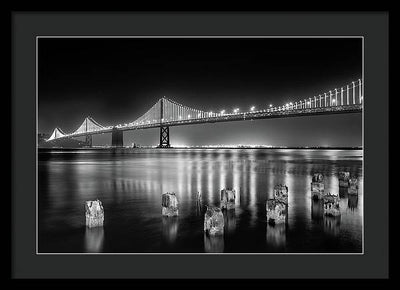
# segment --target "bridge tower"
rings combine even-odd
[[[112,132],[112,147],[123,147],[123,131],[119,130],[115,127],[113,127]]]
[[[160,142],[158,148],[170,148],[169,133],[169,126],[164,126],[162,125],[164,117],[164,109],[163,111],[164,105],[164,98],[161,98],[160,103]]]
[[[92,135],[89,134],[85,136],[85,145],[88,147],[92,147]],[[85,131],[88,132],[88,123],[89,117],[85,118]]]
[[[89,134],[87,135],[86,136],[85,142],[87,147],[92,147],[92,135]]]

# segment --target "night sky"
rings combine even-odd
[[[266,108],[269,104],[280,105],[310,97],[345,85],[362,77],[362,40],[349,38],[301,39],[265,38],[261,39],[197,38],[146,38],[102,39],[86,38],[40,38],[38,44],[38,80],[39,86],[38,105],[38,132],[50,134],[56,126],[69,133],[77,129],[86,116],[91,116],[102,125],[114,125],[133,121],[147,111],[160,97],[165,96],[187,106],[206,111],[220,112],[223,108],[228,112],[237,107],[244,111],[254,105],[257,109]],[[170,127],[171,145],[250,144],[281,146],[362,146],[362,114],[346,114],[339,115],[303,117]],[[134,142],[144,145],[157,145],[159,138],[158,129],[124,132],[124,142],[127,146]],[[93,136],[93,145],[110,144],[112,135]]]

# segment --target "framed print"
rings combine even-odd
[[[13,151],[15,175],[13,187],[13,275],[18,278],[383,278],[388,276],[388,209],[387,156],[372,152],[387,152],[388,120],[384,117],[388,107],[388,23],[386,13],[177,13],[56,13],[15,13],[13,17]]]

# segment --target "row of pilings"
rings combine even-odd
[[[340,193],[345,193],[350,197],[358,197],[358,181],[356,177],[350,177],[350,172],[339,172],[339,193],[335,192],[333,193],[325,191],[325,180],[323,175],[319,173],[313,174],[311,181],[311,201],[321,207],[320,214],[325,218],[335,218],[325,220],[330,223],[336,223],[340,222]],[[204,221],[203,230],[206,237],[224,236],[224,230],[225,226],[224,215],[228,215],[235,210],[236,204],[236,190],[231,188],[225,188],[220,191],[220,206],[206,205],[206,209],[204,215]],[[265,203],[266,213],[265,215],[268,225],[273,227],[277,226],[284,231],[288,223],[289,189],[285,184],[277,184],[273,190],[272,198],[267,198]],[[104,221],[104,208],[101,201],[97,199],[85,202],[85,210],[86,224],[87,228],[103,227]],[[179,204],[177,194],[168,192],[161,195],[161,215],[166,218],[174,218],[179,216]],[[199,213],[202,212],[202,195],[198,191],[196,201],[196,207]],[[312,216],[316,213],[312,212]]]

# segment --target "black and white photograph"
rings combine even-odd
[[[340,254],[359,255],[364,253],[364,38],[359,36],[156,36],[40,36],[36,36],[37,130],[36,250],[38,255],[61,254],[109,255],[154,254],[238,255],[243,254],[271,255],[276,254]]]

